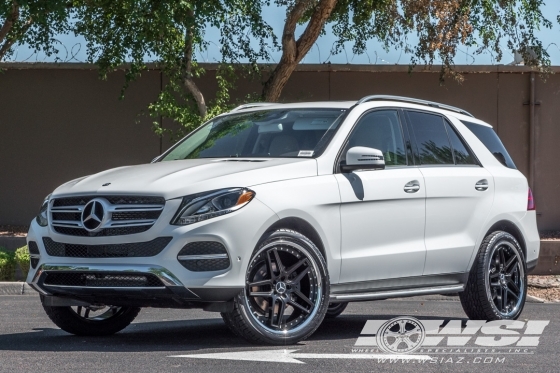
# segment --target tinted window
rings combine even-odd
[[[239,157],[309,157],[319,155],[333,137],[346,110],[334,109],[289,109],[287,110],[262,110],[245,113],[237,113],[220,117],[206,124],[180,142],[163,157],[163,161],[183,159],[212,158]]]
[[[477,163],[474,157],[452,126],[449,122],[445,121],[445,126],[453,149],[453,153],[456,165],[476,165]]]
[[[394,111],[385,110],[381,111],[370,112],[361,118],[350,136],[347,149],[357,146],[361,146],[378,149],[383,152],[386,166],[407,165],[404,143],[400,123],[398,117],[398,113]],[[346,152],[343,153],[343,159],[344,161]]]
[[[425,165],[436,164],[454,164],[452,150],[451,146],[443,120],[441,116],[418,112],[409,111],[408,114],[419,151],[420,163]]]
[[[514,163],[498,136],[491,127],[489,127],[469,122],[463,121],[463,122],[468,129],[476,135],[476,136],[498,160],[505,166],[509,168],[516,169],[516,167]]]

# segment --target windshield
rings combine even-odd
[[[160,161],[166,161],[184,159],[215,158],[244,157],[311,157],[320,155],[333,136],[341,121],[342,117],[346,110],[342,109],[285,109],[283,110],[265,110],[246,113],[232,114],[218,118],[204,125],[174,146]]]

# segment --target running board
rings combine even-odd
[[[455,293],[464,291],[464,285],[458,285],[442,286],[421,288],[411,289],[395,290],[374,292],[362,293],[332,294],[331,293],[329,302],[336,303],[354,301],[383,300],[384,299],[404,297],[409,297],[421,295]]]

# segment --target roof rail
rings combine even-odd
[[[236,112],[242,110],[255,107],[256,107],[275,105],[279,103],[261,102],[257,102],[255,103],[249,103],[238,106],[230,111],[230,113],[232,112]]]
[[[433,107],[452,111],[472,117],[475,117],[468,112],[462,109],[448,105],[435,102],[417,99],[399,96],[385,95],[372,95],[364,97],[357,102],[357,105],[368,102],[373,101],[395,101],[411,103]]]

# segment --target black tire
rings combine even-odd
[[[77,311],[70,307],[55,307],[42,305],[49,318],[59,327],[63,330],[69,333],[82,336],[105,336],[115,334],[128,326],[136,317],[141,310],[137,307],[109,307],[106,311],[101,314],[91,317],[86,307],[77,307]]]
[[[246,288],[234,298],[234,307],[232,312],[221,314],[224,321],[233,332],[253,343],[277,345],[285,345],[297,343],[309,337],[320,325],[327,311],[330,285],[326,263],[320,251],[313,242],[301,234],[293,231],[281,229],[267,234],[253,253],[246,274]]]
[[[326,313],[325,318],[335,318],[341,314],[342,314],[348,305],[348,302],[344,302],[340,303],[329,303],[329,305]]]
[[[527,285],[527,275],[525,258],[522,250],[516,239],[508,233],[503,231],[497,231],[488,235],[483,241],[471,269],[465,290],[459,294],[463,309],[469,318],[475,320],[513,320],[518,318],[522,311],[526,300]]]

